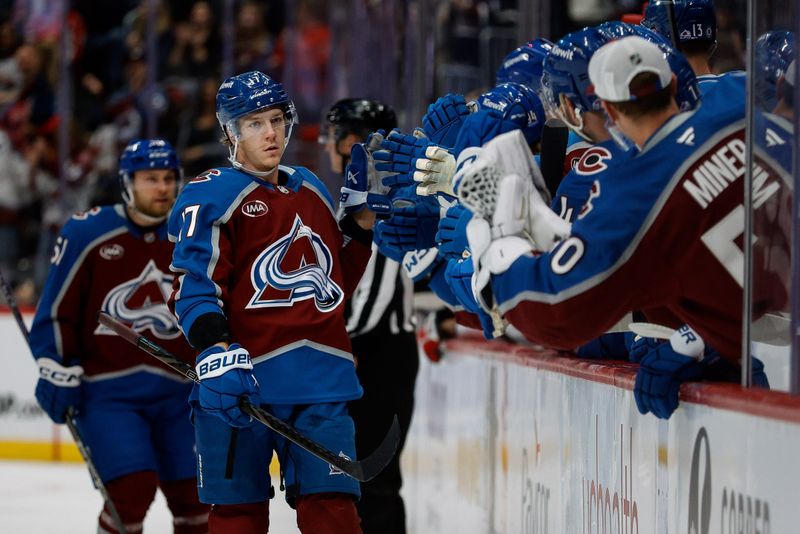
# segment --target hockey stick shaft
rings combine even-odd
[[[322,460],[332,465],[353,478],[362,482],[368,481],[382,471],[395,454],[400,438],[399,424],[396,415],[389,431],[373,454],[361,461],[352,461],[336,454],[304,435],[288,424],[266,411],[242,398],[240,402],[240,409],[275,432]],[[181,360],[108,314],[101,312],[98,316],[98,321],[115,332],[121,337],[193,381],[199,383],[198,377],[193,367],[188,363]]]
[[[564,175],[564,162],[568,145],[569,131],[566,125],[560,119],[548,119],[544,125],[541,142],[541,172],[548,190],[552,198],[556,198],[556,192]]]
[[[118,531],[122,534],[127,532],[124,525],[92,460],[90,451],[81,437],[75,421],[74,409],[70,406],[65,415],[65,423],[88,469],[91,479],[103,498]],[[1,270],[0,272],[0,282],[6,301],[31,352],[33,354],[30,344],[30,335],[27,327],[24,322],[20,311],[11,289]]]

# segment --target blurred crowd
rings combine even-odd
[[[214,110],[215,92],[223,75],[257,69],[282,81],[292,95],[302,120],[291,146],[294,162],[319,167],[315,142],[321,111],[335,99],[329,88],[332,31],[327,19],[332,6],[322,0],[303,0],[291,3],[280,0],[176,0],[164,1],[134,0],[1,0],[0,5],[0,169],[0,268],[10,280],[21,304],[35,304],[48,270],[49,257],[59,229],[71,213],[99,204],[118,201],[117,160],[121,148],[132,139],[143,136],[161,135],[177,146],[187,177],[224,162],[228,151],[222,144]],[[485,85],[482,70],[493,76],[497,63],[516,43],[517,0],[445,0],[435,3],[436,32],[435,55],[437,93]],[[552,2],[550,27],[553,35],[629,12],[642,12],[640,0]],[[719,47],[715,58],[722,71],[742,67],[743,39],[734,19],[737,0],[718,1]],[[381,0],[363,1],[364,9],[375,9]],[[226,38],[226,6],[233,36]],[[495,57],[487,57],[486,46],[498,48]],[[155,58],[148,58],[148,50],[155,50]]]

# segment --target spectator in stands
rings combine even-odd
[[[207,78],[202,82],[195,109],[191,115],[191,119],[183,124],[178,137],[183,148],[182,159],[186,176],[193,177],[210,168],[224,164],[228,156],[227,150],[219,141],[219,128],[216,116],[216,93],[220,82],[215,78]]]
[[[174,75],[198,77],[204,77],[216,75],[220,59],[220,54],[222,45],[214,14],[208,1],[200,0],[192,7],[188,21],[179,23],[175,27],[174,43],[167,60],[167,72]]]
[[[274,45],[273,38],[266,29],[264,13],[261,3],[253,0],[247,0],[241,6],[237,18],[235,34],[236,40],[236,63],[238,71],[246,71],[262,69],[269,75],[280,75],[275,72],[278,65],[273,57]]]

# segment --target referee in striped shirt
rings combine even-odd
[[[373,244],[373,253],[360,283],[347,305],[347,326],[357,364],[356,372],[364,391],[364,397],[350,403],[349,409],[356,428],[356,448],[359,457],[364,457],[378,446],[395,413],[401,426],[401,439],[397,453],[391,463],[377,477],[361,485],[362,497],[357,504],[364,534],[405,534],[405,508],[400,492],[402,482],[399,459],[410,424],[414,399],[414,387],[419,364],[413,317],[413,284],[397,262],[379,253]],[[375,101],[364,99],[344,99],[333,105],[325,117],[320,140],[326,147],[332,169],[343,177],[353,144],[364,142],[369,133],[382,129],[387,132],[396,127],[396,116],[391,108]]]

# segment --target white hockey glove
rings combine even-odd
[[[453,155],[443,147],[432,145],[425,150],[425,158],[417,159],[415,163],[416,169],[412,176],[414,181],[420,184],[416,188],[417,194],[423,196],[432,195],[436,193],[444,193],[453,196],[452,179],[456,169],[456,161]]]

